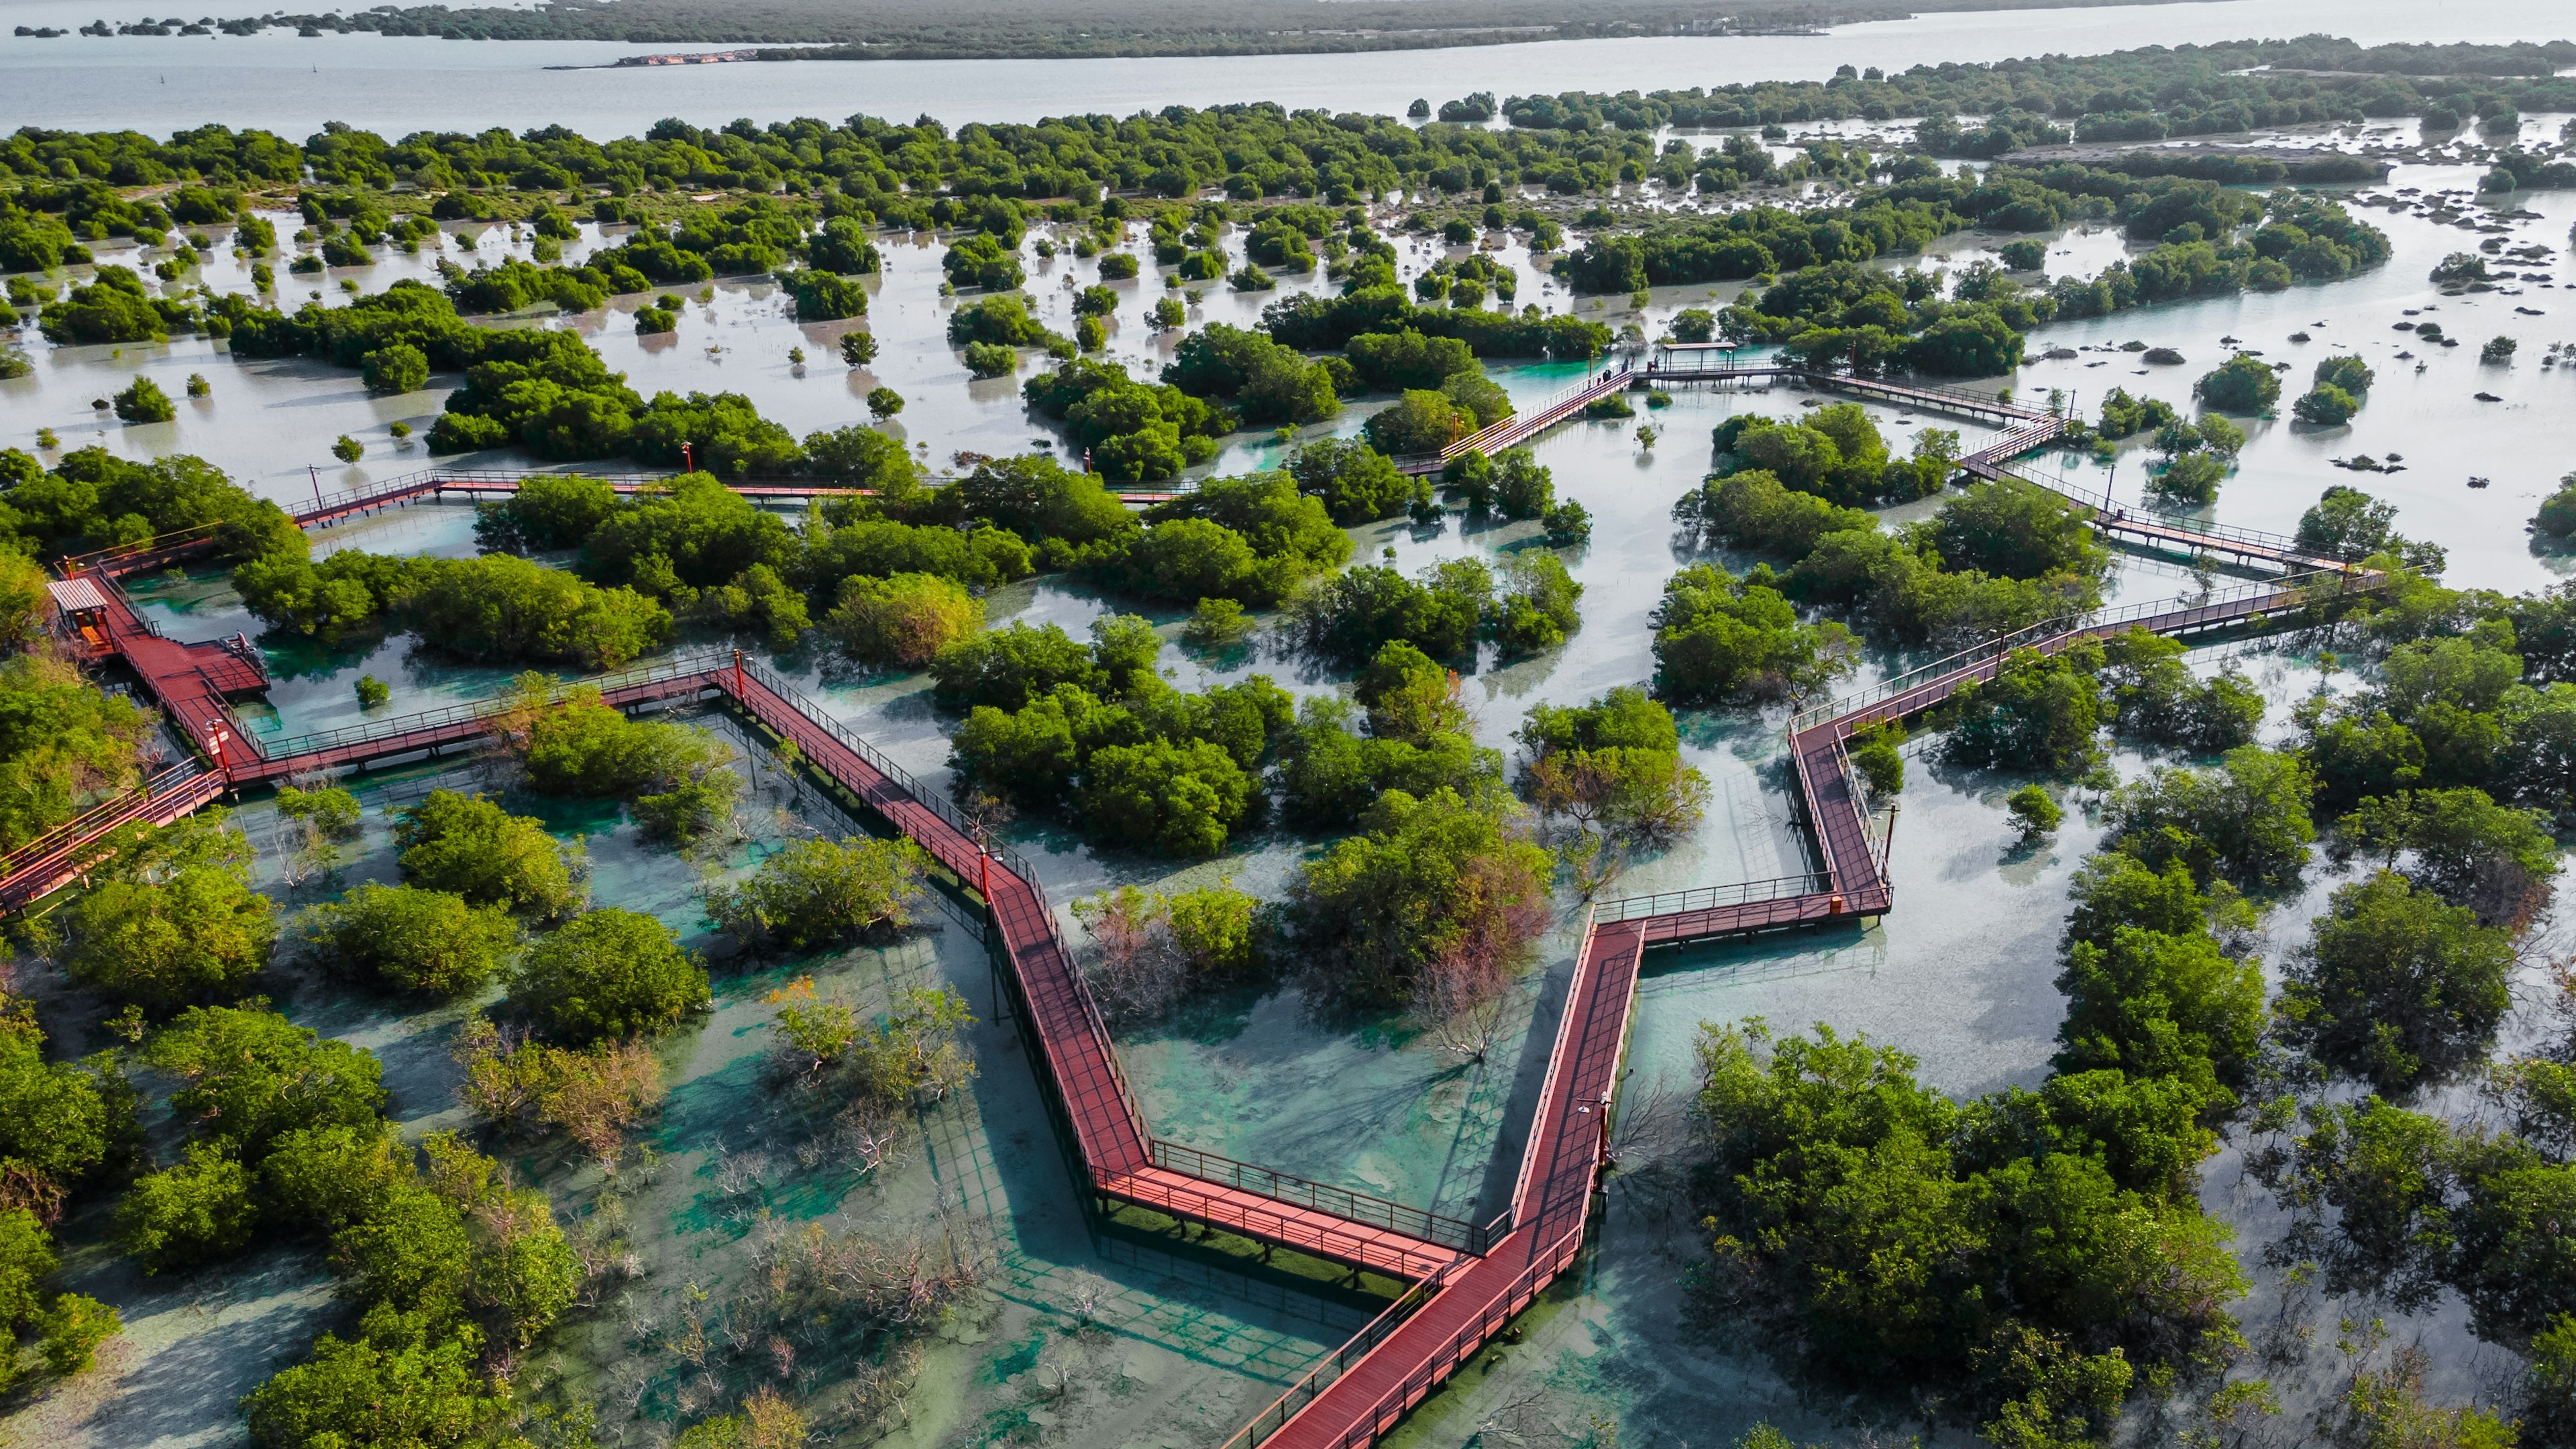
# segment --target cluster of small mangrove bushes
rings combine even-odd
[[[1500,761],[1471,742],[1453,671],[1436,660],[1472,657],[1481,639],[1495,638],[1505,655],[1555,646],[1577,625],[1577,586],[1553,552],[1516,555],[1500,579],[1481,560],[1451,560],[1412,580],[1392,568],[1363,565],[1292,599],[1291,624],[1316,654],[1365,666],[1354,699],[1369,721],[1363,735],[1350,704],[1311,700],[1301,711],[1266,675],[1192,695],[1173,690],[1152,668],[1161,643],[1145,620],[1112,614],[1095,622],[1087,649],[1056,626],[1019,626],[960,639],[929,661],[941,704],[967,714],[953,741],[952,761],[971,788],[1022,809],[1063,815],[1100,837],[1183,856],[1214,856],[1239,832],[1265,820],[1274,794],[1286,821],[1310,829],[1349,829],[1386,789],[1475,795],[1500,777]]]
[[[2388,259],[2387,236],[2333,202],[2284,190],[2265,200],[2200,180],[2137,177],[2072,165],[2038,170],[1993,169],[1981,180],[1947,177],[1921,158],[1899,158],[1888,185],[1863,190],[1850,207],[1736,210],[1719,217],[1653,224],[1641,232],[1596,232],[1557,268],[1578,291],[1631,292],[1649,286],[1775,277],[1715,314],[1715,332],[1731,342],[1775,344],[1799,360],[1875,373],[1897,364],[1935,375],[1982,376],[2007,373],[2022,362],[2024,332],[2053,319],[2101,316],[2149,304],[2343,278]],[[2130,236],[2156,244],[2137,258],[2115,261],[2100,275],[2032,287],[1992,264],[1972,265],[1945,285],[1939,274],[1869,266],[1874,257],[1919,253],[1926,241],[1969,226],[2051,233],[2080,217],[2117,221]]]
[[[134,1046],[77,1064],[44,1065],[33,1021],[14,1012],[0,1061],[18,1109],[0,1138],[8,1205],[0,1208],[0,1275],[8,1324],[36,1326],[54,1372],[77,1373],[118,1325],[114,1311],[74,1294],[40,1302],[33,1285],[55,1265],[45,1228],[79,1192],[123,1188],[113,1211],[114,1245],[149,1274],[189,1274],[277,1241],[310,1240],[325,1249],[348,1317],[241,1403],[253,1442],[276,1449],[310,1449],[388,1433],[422,1442],[589,1442],[590,1411],[516,1379],[557,1323],[612,1296],[639,1271],[613,1198],[633,1137],[665,1093],[656,1041],[709,1006],[707,970],[664,923],[626,909],[586,906],[582,852],[488,799],[440,790],[391,814],[399,879],[333,894],[288,919],[251,885],[252,845],[219,809],[161,828],[131,828],[67,908],[14,929],[19,958],[61,972],[126,1011],[117,1024]],[[568,1152],[600,1172],[600,1208],[568,1232],[550,1204],[452,1131],[408,1143],[385,1114],[390,1097],[375,1054],[297,1025],[252,992],[290,970],[366,995],[410,1001],[471,998],[497,979],[506,993],[457,1036],[460,1093],[477,1130],[542,1158]],[[846,1166],[869,1172],[900,1144],[909,1103],[953,1089],[969,1074],[952,1037],[969,1019],[953,992],[914,992],[883,1022],[807,990],[789,993],[775,1023],[782,1079],[836,1083],[834,1130],[863,1146]],[[725,747],[683,725],[633,723],[582,691],[558,702],[530,678],[497,716],[507,753],[537,792],[630,797],[640,819],[668,826],[729,809],[733,786]],[[909,843],[805,839],[772,853],[744,878],[705,891],[707,925],[748,953],[824,950],[906,928],[925,893],[923,852]],[[834,1328],[870,1359],[928,1329],[974,1273],[949,1264],[921,1297],[901,1247],[856,1240],[807,1244],[830,1283],[795,1274],[771,1286],[805,1298],[766,1305],[782,1323],[828,1304],[846,1310]],[[364,825],[349,791],[320,783],[279,792],[281,869],[292,890],[331,886]],[[129,1073],[167,1084],[177,1139],[165,1155],[146,1150]]]
[[[1921,1086],[1905,1053],[1830,1031],[1784,1037],[1757,1023],[1708,1030],[1702,1192],[1715,1248],[1696,1285],[1710,1307],[1773,1329],[1776,1357],[1899,1414],[1950,1414],[2012,1442],[2102,1443],[2132,1400],[2222,1425],[2280,1411],[2226,1305],[2247,1290],[2224,1229],[2201,1212],[2198,1168],[2224,1129],[2252,1133],[2254,1172],[2292,1209],[2293,1233],[2265,1251],[2276,1267],[2322,1266],[2327,1292],[2368,1294],[2411,1312],[2448,1290],[2467,1300],[2475,1333],[2532,1360],[2528,1378],[2506,1396],[2528,1435],[2562,1432],[2576,1301],[2555,1228],[2576,1185],[2563,1109],[2564,1041],[2489,1065],[2523,934],[2550,900],[2559,860],[2551,830],[2576,807],[2576,783],[2558,749],[2576,693],[2566,681],[2574,593],[2504,596],[2445,589],[2405,569],[2383,516],[2371,561],[2390,575],[2377,594],[2338,594],[2295,618],[2330,664],[2327,680],[2295,710],[2287,749],[2252,744],[2263,702],[2233,670],[2196,678],[2173,643],[2135,633],[2050,654],[2022,651],[1941,714],[1941,751],[1957,763],[2082,782],[2096,792],[2107,843],[2077,874],[2061,957],[2068,1010],[2047,1083],[1957,1103]],[[2504,1416],[2427,1404],[2420,1358],[2367,1336],[2351,1345],[2351,1392],[2323,1406],[2319,1432],[2365,1434],[2411,1415],[2508,1442]],[[2298,892],[2318,846],[2352,877],[2334,889],[2268,1002],[2257,954],[2261,913]],[[2117,785],[2100,750],[2104,730],[2219,764],[2159,768]],[[2433,1088],[2480,1081],[2503,1125],[2465,1124],[2429,1111]],[[1855,753],[1880,794],[1902,789],[1903,763],[1883,731]]]

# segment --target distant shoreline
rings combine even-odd
[[[1362,32],[1357,38],[1376,41],[1412,34],[1434,35],[1422,42],[1248,51],[1220,48],[1086,54],[952,54],[923,52],[914,48],[860,44],[814,45],[760,45],[720,51],[674,51],[622,57],[590,65],[556,65],[543,68],[552,71],[660,68],[753,62],[826,61],[1141,59],[1207,57],[1259,54],[1289,55],[1355,53],[1366,51],[1462,49],[1550,40],[1640,38],[1635,36],[1587,36],[1559,34],[1556,27],[1524,26],[1502,31],[1450,32]],[[1817,37],[1831,33],[1822,27],[1785,25],[1682,33],[1724,38]],[[1870,20],[1908,19],[1910,15],[1869,16]],[[2134,0],[2138,3],[2183,3],[2179,0]]]
[[[871,15],[866,33],[810,0],[720,6],[701,0],[559,0],[536,10],[511,10],[422,5],[311,14],[280,13],[188,24],[148,21],[115,27],[115,34],[250,34],[276,27],[308,36],[354,33],[444,39],[588,41],[670,48],[595,65],[549,66],[554,70],[625,69],[785,60],[1022,60],[1207,58],[1467,49],[1536,42],[1605,39],[1820,36],[1834,27],[1920,18],[1922,14],[2009,10],[2063,10],[2182,3],[2176,0],[1756,0],[1723,13],[1691,0],[1489,0],[1349,0],[1323,7],[1291,0],[1258,0],[1217,10],[1183,5],[1149,15],[1129,13],[1126,0],[1079,0],[1064,8],[1004,5],[970,25],[919,0],[899,0]],[[1319,7],[1344,24],[1314,25]]]

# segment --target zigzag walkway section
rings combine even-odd
[[[2240,626],[2312,601],[2305,588],[2272,584],[2215,602],[2159,606],[2026,639],[1923,671],[1850,703],[1803,716],[1790,735],[1800,789],[1825,869],[1816,875],[1604,904],[1589,917],[1513,1208],[1514,1229],[1488,1254],[1428,1281],[1258,1416],[1226,1449],[1274,1443],[1300,1449],[1359,1449],[1377,1439],[1454,1374],[1576,1259],[1587,1230],[1594,1188],[1605,1163],[1613,1095],[1643,953],[1649,947],[1858,920],[1888,910],[1893,898],[1884,858],[1871,848],[1863,797],[1850,778],[1844,743],[1859,728],[1929,710],[1967,683],[1991,678],[2014,646],[2054,652],[2082,639],[2139,627],[2173,635]]]
[[[2013,648],[2054,649],[2131,626],[2174,634],[2253,625],[2311,599],[2314,585],[2282,580],[2187,604],[2145,606],[2028,630],[1794,719],[1789,729],[1795,772],[1821,869],[1804,876],[1601,905],[1588,918],[1509,1213],[1490,1225],[1465,1223],[1193,1151],[1150,1136],[1036,875],[1013,852],[985,850],[966,819],[780,680],[736,654],[681,661],[594,680],[607,700],[626,708],[715,696],[798,748],[804,758],[889,827],[919,842],[944,872],[986,899],[1039,1072],[1092,1194],[1412,1283],[1384,1315],[1248,1424],[1230,1449],[1281,1440],[1293,1445],[1365,1446],[1446,1381],[1576,1259],[1586,1237],[1642,955],[1648,947],[1866,919],[1890,908],[1892,891],[1845,748],[1855,730],[1928,711],[1966,683],[1991,678]],[[263,746],[243,731],[223,700],[244,681],[208,673],[207,646],[166,646],[114,585],[124,568],[171,560],[167,548],[75,565],[66,581],[98,585],[82,638],[95,658],[122,657],[205,753],[0,862],[0,909],[21,909],[94,868],[114,829],[140,820],[163,825],[235,788],[276,783],[302,771],[354,767],[476,745],[493,731],[493,706],[474,705]],[[2367,577],[2338,577],[2330,585],[2369,587]]]
[[[638,670],[595,680],[605,702],[625,710],[716,695],[780,738],[795,741],[803,758],[892,828],[920,843],[943,870],[987,899],[1051,1089],[1096,1194],[1402,1280],[1425,1278],[1484,1243],[1469,1225],[1342,1190],[1206,1156],[1224,1169],[1204,1177],[1171,1170],[1161,1159],[1199,1156],[1146,1135],[1095,1005],[1083,984],[1034,875],[1013,857],[986,854],[948,802],[922,789],[788,686],[736,654]],[[216,767],[182,766],[9,858],[0,903],[16,909],[95,870],[107,831],[140,818],[162,825],[234,788],[278,783],[306,771],[343,769],[479,744],[494,731],[497,712],[489,705],[463,705],[366,728],[302,737],[262,749],[226,712],[210,734]]]
[[[2128,546],[2190,558],[2216,557],[2236,564],[2291,573],[2351,567],[2348,561],[2319,556],[2289,537],[2121,504],[2108,495],[2015,462],[2063,437],[2069,420],[2060,414],[2016,402],[1999,393],[1895,381],[1789,362],[1736,364],[1730,348],[1685,344],[1660,348],[1642,363],[1630,357],[1447,446],[1441,452],[1398,459],[1399,470],[1416,475],[1437,474],[1453,459],[1471,450],[1492,454],[1526,442],[1547,430],[1581,416],[1595,403],[1630,389],[1664,383],[1725,383],[1780,382],[1906,407],[1976,418],[2006,430],[1959,460],[1962,470],[1985,481],[2011,477],[2055,492],[2077,505],[2100,532]],[[1702,360],[1713,356],[1725,359],[1712,366]]]

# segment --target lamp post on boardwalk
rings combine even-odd
[[[1605,1087],[1597,1103],[1579,1110],[1596,1115],[1592,1187],[1597,1190],[1613,1165],[1614,1160],[1611,1148],[1611,1106],[1613,1098],[1613,1090]]]
[[[229,768],[225,747],[229,734],[223,726],[224,722],[221,717],[206,721],[206,737],[217,771],[223,775],[229,788],[230,782]]]
[[[984,900],[995,929],[999,929],[999,915],[990,882],[991,851],[989,844],[989,824],[984,811],[970,807],[962,813],[977,852],[977,888]],[[979,791],[967,796],[969,802],[985,799]]]

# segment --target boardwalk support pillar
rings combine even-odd
[[[1012,1022],[1014,1018],[1010,995],[1002,974],[1000,935],[997,921],[988,918],[987,956],[991,979],[990,986],[994,1005],[991,1021],[996,1026]]]

